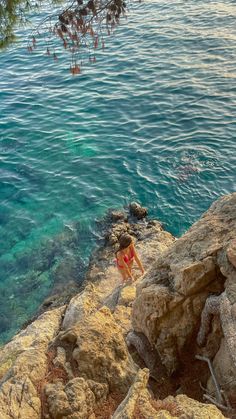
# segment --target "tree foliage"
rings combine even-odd
[[[28,0],[1,0],[0,7],[0,49],[9,46],[15,39],[14,29],[19,22],[21,22],[25,14],[29,7]]]
[[[70,69],[72,74],[76,74],[80,73],[81,60],[80,59],[80,52],[84,50],[89,51],[89,61],[95,61],[96,59],[94,52],[100,46],[104,49],[104,34],[110,34],[119,22],[121,17],[125,15],[126,11],[126,5],[125,0],[72,0],[69,2],[65,0],[58,6],[58,0],[50,0],[50,9],[48,0],[1,0],[0,11],[0,48],[6,47],[14,41],[15,37],[15,31],[19,24],[26,23],[29,13],[33,10],[47,4],[47,13],[41,21],[38,26],[34,28],[28,42],[28,51],[32,52],[37,46],[38,41],[44,40],[46,54],[52,56],[54,60],[59,59],[55,49],[55,40],[59,41],[63,48],[69,52],[71,57],[71,65]]]

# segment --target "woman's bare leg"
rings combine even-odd
[[[122,277],[123,282],[126,282],[129,278],[129,276],[125,269],[119,269],[119,271]]]

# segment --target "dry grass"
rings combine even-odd
[[[63,381],[65,384],[68,380],[67,374],[66,372],[63,368],[55,367],[53,363],[53,359],[55,358],[56,354],[56,348],[53,348],[48,351],[47,356],[47,371],[45,377],[38,383],[37,388],[38,394],[41,401],[41,419],[43,419],[49,414],[46,396],[45,393],[45,385],[49,383],[52,383],[59,379]]]
[[[96,419],[110,419],[115,411],[116,409],[122,401],[124,397],[123,395],[116,393],[111,393],[108,397],[106,401],[98,405],[94,411]]]

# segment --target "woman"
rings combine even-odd
[[[132,238],[129,234],[125,233],[120,236],[119,241],[120,246],[119,249],[116,253],[116,259],[117,267],[122,276],[124,282],[130,278],[134,281],[134,278],[132,274],[132,268],[134,259],[142,273],[143,275],[144,273],[144,269],[142,263],[139,258],[135,249]]]

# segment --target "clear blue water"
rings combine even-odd
[[[18,43],[0,55],[0,136],[1,142],[0,177],[0,341],[7,341],[37,309],[42,301],[59,281],[80,281],[91,252],[101,236],[96,222],[111,208],[120,208],[135,199],[149,208],[150,216],[160,219],[166,228],[176,235],[181,235],[219,196],[235,191],[236,133],[236,8],[234,0],[210,1],[195,0],[166,2],[161,0],[141,3],[131,7],[129,17],[108,41],[106,51],[98,51],[96,65],[85,64],[82,76],[72,77],[68,70],[69,63],[59,51],[59,61],[55,64],[38,49],[32,56],[26,52],[26,32],[21,32]]]

